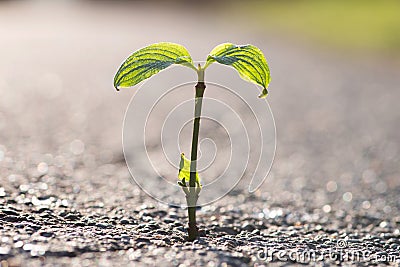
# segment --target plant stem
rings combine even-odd
[[[188,234],[188,240],[192,241],[196,239],[198,235],[198,231],[196,223],[196,206],[198,197],[198,193],[196,189],[196,177],[197,161],[198,141],[199,137],[200,121],[202,105],[203,95],[206,87],[204,81],[204,68],[203,70],[199,64],[198,72],[198,82],[195,87],[195,105],[194,116],[193,131],[191,153],[190,177],[189,184],[189,195],[186,196],[188,208],[189,225]]]

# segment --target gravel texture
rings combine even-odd
[[[229,25],[212,12],[200,27],[195,24],[198,14],[171,9],[150,11],[152,7],[139,4],[113,7],[93,4],[43,4],[0,2],[0,25],[9,25],[0,29],[2,58],[0,70],[0,266],[9,266],[260,266],[272,262],[278,266],[289,264],[398,265],[400,261],[400,180],[399,163],[400,99],[398,67],[382,60],[341,54],[327,54],[324,49],[307,47],[272,34],[261,34]],[[121,128],[124,111],[132,94],[130,90],[117,94],[112,87],[112,77],[120,61],[134,49],[159,40],[170,40],[186,44],[196,58],[205,55],[216,44],[229,40],[238,43],[253,43],[266,52],[273,74],[269,101],[275,116],[278,138],[276,159],[270,175],[259,191],[251,195],[239,188],[221,200],[198,210],[198,220],[201,237],[192,243],[185,240],[187,220],[185,210],[160,204],[148,196],[132,183],[121,150]],[[150,18],[154,19],[146,25],[136,23]],[[215,31],[224,31],[224,36],[218,35]]]

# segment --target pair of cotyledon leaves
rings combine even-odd
[[[174,64],[183,65],[198,71],[198,69],[193,65],[193,61],[187,49],[181,45],[173,43],[163,42],[150,45],[136,51],[125,60],[117,72],[114,78],[114,85],[116,89],[130,87],[135,85],[164,69]],[[268,93],[267,89],[271,79],[268,64],[261,50],[252,45],[237,45],[230,43],[225,43],[217,46],[212,50],[208,56],[205,65],[201,68],[206,69],[211,63],[216,62],[230,66],[237,70],[241,78],[245,80],[262,86],[262,92],[260,98],[266,97]]]
[[[164,69],[174,64],[186,66],[195,70],[200,71],[193,65],[193,61],[187,49],[181,45],[173,43],[163,42],[153,44],[136,51],[125,60],[117,72],[114,78],[114,86],[116,89],[130,87],[135,85]],[[261,50],[252,45],[237,45],[230,43],[225,43],[217,46],[211,51],[207,58],[205,65],[202,67],[203,71],[211,64],[215,62],[230,66],[237,70],[241,78],[245,80],[262,86],[262,92],[260,98],[266,97],[268,93],[267,89],[271,79],[268,64]],[[186,182],[190,181],[190,160],[186,159],[182,152],[178,177],[181,181],[181,186],[186,186]],[[196,171],[196,184],[201,188],[199,174]]]

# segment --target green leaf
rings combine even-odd
[[[173,43],[163,42],[159,43],[153,44],[136,51],[124,61],[114,77],[114,87],[118,90],[122,88],[130,87],[135,85],[173,64],[178,64],[186,66],[196,70],[193,64],[192,58],[186,48],[181,45]]]
[[[185,153],[181,153],[180,166],[179,168],[178,179],[186,182],[189,183],[190,179],[190,167],[191,161],[186,158],[184,154]],[[196,173],[196,184],[201,187],[200,180],[200,178],[197,172]]]
[[[226,65],[231,66],[237,70],[241,78],[245,80],[259,85],[263,87],[262,94],[258,97],[265,98],[268,93],[267,89],[271,80],[269,68],[266,60],[261,50],[253,45],[241,45],[241,46],[230,43],[225,43],[217,46],[211,51],[208,57],[204,68],[207,68],[211,63],[216,62]]]

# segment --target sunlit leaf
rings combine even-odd
[[[130,87],[135,85],[173,64],[180,64],[194,69],[192,58],[186,48],[181,45],[173,43],[164,42],[153,44],[136,51],[125,60],[117,72],[114,78],[114,87],[118,90],[122,88]]]
[[[231,66],[237,70],[241,78],[259,85],[263,87],[262,94],[258,97],[262,98],[266,97],[268,93],[267,89],[271,80],[269,68],[266,60],[261,50],[252,45],[237,45],[230,43],[226,43],[216,46],[210,53],[206,62],[205,68],[209,66],[212,62],[217,62],[222,64]]]
[[[178,178],[181,182],[180,183],[186,182],[189,183],[190,179],[190,167],[191,161],[184,156],[184,153],[181,153],[180,165],[179,169]],[[196,184],[200,186],[200,178],[197,172],[196,173]]]

